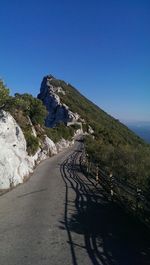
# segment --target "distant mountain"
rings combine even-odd
[[[147,143],[150,143],[150,122],[135,122],[133,123],[129,122],[131,123],[126,123],[126,124],[130,130],[131,129],[134,132],[139,136],[144,139]]]

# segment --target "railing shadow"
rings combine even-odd
[[[66,230],[68,235],[68,240],[72,257],[72,265],[78,265],[78,261],[77,256],[78,256],[77,247],[84,248],[90,260],[90,264],[97,265],[150,265],[150,241],[145,227],[142,226],[131,217],[125,214],[121,208],[107,200],[104,190],[100,186],[96,187],[94,180],[86,178],[82,175],[80,167],[80,160],[81,152],[77,150],[67,158],[60,167],[61,175],[64,181],[66,187],[65,204],[64,218],[61,222],[60,228]],[[74,214],[69,214],[69,192],[70,186],[75,195],[75,199],[73,203],[74,209]],[[79,242],[75,242],[73,238],[72,233],[83,235],[84,241],[84,246]]]

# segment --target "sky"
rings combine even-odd
[[[101,108],[116,118],[123,122],[130,121],[150,121],[150,10],[150,0],[37,0],[0,0],[0,77],[10,89],[12,94],[16,93],[29,93],[35,96],[39,93],[40,85],[43,77],[48,74],[53,74],[57,79],[62,79],[76,87],[79,91],[95,103]]]

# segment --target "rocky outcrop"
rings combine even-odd
[[[26,149],[26,141],[23,133],[21,129],[14,119],[10,114],[6,112],[1,110],[0,113],[0,189],[7,189],[17,185],[17,184],[22,183],[27,176],[33,171],[35,164],[48,157],[57,153],[57,149],[53,141],[46,136],[42,146],[36,153],[34,156],[28,156]]]
[[[44,150],[46,150],[47,154],[50,156],[56,155],[57,154],[57,150],[56,146],[52,140],[46,136],[43,145],[44,143]]]
[[[3,190],[11,188],[19,184],[24,182],[24,178],[25,180],[33,170],[36,164],[38,164],[43,160],[54,155],[73,144],[75,141],[69,141],[62,139],[56,144],[49,138],[45,134],[45,137],[40,147],[34,156],[28,156],[26,149],[26,141],[23,133],[21,129],[15,120],[10,114],[6,112],[1,110],[0,113],[0,190]],[[34,136],[36,136],[36,132],[30,120],[30,122],[33,128],[32,133],[34,132]]]
[[[37,152],[33,156],[29,156],[27,152],[26,145],[26,141],[23,133],[21,129],[14,118],[7,112],[0,110],[0,176],[0,190],[4,189],[8,189],[17,185],[24,182],[24,178],[25,180],[33,170],[36,164],[40,163],[40,162],[48,157],[55,155],[59,152],[73,144],[75,140],[69,141],[62,138],[59,142],[55,144],[47,135],[39,141],[39,147]],[[40,94],[38,96],[39,100],[40,98],[46,106],[48,111],[48,115],[46,119],[46,127],[53,127],[58,124],[62,122],[69,126],[76,124],[80,129],[74,131],[74,137],[82,133],[82,123],[78,121],[81,120],[79,115],[70,111],[69,107],[61,102],[60,95],[65,96],[65,92],[61,86],[52,85],[51,81],[55,78],[51,76],[46,76],[43,80],[41,86]],[[43,136],[45,132],[43,128],[38,124],[34,127],[30,118],[27,116],[27,120],[29,125],[31,129],[31,133],[35,138],[40,132]]]
[[[30,171],[31,173],[34,166],[34,159],[30,158],[27,154],[26,149],[26,142],[23,134],[22,131],[14,119],[10,114],[3,111],[0,111],[0,164],[0,189],[6,189],[12,186],[14,186],[20,183],[22,183],[25,176],[29,175]]]
[[[64,149],[70,147],[73,143],[74,145],[74,140],[71,141],[67,140],[66,140],[62,138],[58,143],[56,143],[57,152],[59,153],[60,152]]]
[[[52,77],[54,76],[49,75],[45,77],[44,76],[42,83],[41,82],[40,94],[38,95],[38,99],[42,100],[47,109],[48,113],[48,115],[45,121],[46,128],[47,127],[53,127],[62,122],[66,124],[70,122],[72,123],[76,123],[78,121],[79,117],[80,116],[76,113],[73,113],[73,112],[69,110],[68,106],[62,103],[61,102],[59,95],[59,93],[63,93],[61,94],[65,95],[65,91],[60,86],[58,87],[51,84],[51,81],[56,78]]]
[[[89,134],[93,134],[94,132],[94,131],[90,125],[88,127],[88,132]]]

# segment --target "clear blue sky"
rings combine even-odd
[[[58,78],[68,81],[82,92],[86,96],[93,101],[103,109],[120,120],[137,120],[150,121],[150,0],[39,0],[0,0],[0,76],[11,90],[13,93],[18,92],[22,93],[26,92],[34,95],[38,94],[41,81],[44,75],[48,74],[52,74]]]

